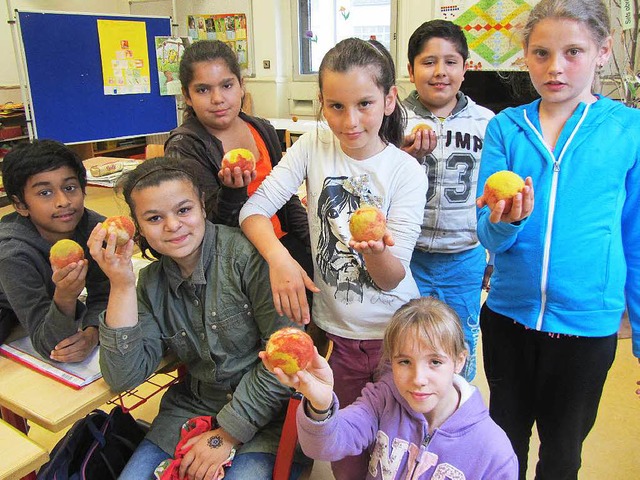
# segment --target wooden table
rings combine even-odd
[[[8,480],[18,479],[38,469],[47,461],[49,457],[46,451],[23,434],[1,420],[0,421],[0,451],[2,452],[3,460],[0,464],[0,478]]]
[[[94,409],[102,405],[116,396],[117,392],[112,391],[102,378],[80,389],[76,390],[6,357],[0,357],[0,405],[3,411],[3,418],[18,429],[26,433],[24,422],[18,423],[20,419],[29,420],[52,432],[57,432],[72,424],[77,420],[84,417]]]
[[[50,432],[57,432],[71,425],[77,420],[84,417],[94,409],[117,397],[120,393],[110,389],[103,377],[82,388],[75,389],[4,356],[0,356],[0,404],[4,420],[26,434],[26,420],[32,421]],[[177,374],[172,372],[179,366],[175,356],[167,356],[162,359],[156,372],[164,374],[167,378],[161,382],[155,378],[146,380],[142,385],[150,384],[155,394],[173,383]],[[129,396],[134,397],[136,403],[142,403],[136,389],[121,394],[123,398]],[[135,407],[124,405],[131,409]]]

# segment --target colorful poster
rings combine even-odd
[[[187,37],[179,37],[155,36],[155,42],[156,56],[158,68],[158,73],[160,89],[160,95],[178,95],[182,93],[179,75],[179,68],[180,60],[186,47],[191,43],[191,39]]]
[[[436,0],[436,17],[451,21],[461,27],[466,34],[470,52],[469,68],[475,70],[489,70],[516,71],[526,69],[523,59],[521,39],[520,35],[532,6],[536,4],[539,0]]]
[[[247,69],[249,64],[247,45],[247,22],[245,14],[222,14],[220,15],[191,15],[187,17],[188,35],[193,41],[208,39],[213,39],[222,41],[226,43],[237,53],[239,64],[242,69]]]
[[[150,93],[150,71],[145,22],[138,21],[97,20],[101,59],[103,73],[104,95],[112,95]]]

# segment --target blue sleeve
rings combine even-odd
[[[629,171],[625,182],[627,195],[622,213],[622,234],[627,270],[627,275],[625,291],[630,323],[632,330],[632,345],[634,357],[640,358],[640,211],[638,207],[640,203],[640,152],[636,152],[636,160],[633,166]]]
[[[482,155],[478,181],[478,192],[480,192],[489,176],[497,171],[510,170],[510,163],[505,147],[504,135],[498,120],[501,116],[496,116],[489,122],[486,132]],[[477,226],[478,238],[485,248],[494,253],[501,253],[507,250],[515,243],[518,234],[523,228],[526,223],[526,218],[517,225],[500,222],[494,224],[489,221],[490,209],[486,206],[477,210],[478,222]]]

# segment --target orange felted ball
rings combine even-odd
[[[359,242],[372,240],[377,241],[383,238],[386,228],[386,222],[384,214],[376,206],[366,205],[359,208],[351,215],[349,223],[349,229],[353,239]]]
[[[232,170],[236,167],[238,167],[243,171],[253,171],[256,167],[256,161],[254,155],[250,150],[242,148],[237,148],[229,151],[223,157],[221,164],[221,169],[228,168]]]
[[[52,266],[59,269],[64,267],[72,263],[76,263],[84,259],[84,252],[81,246],[75,241],[68,239],[63,239],[58,241],[51,247],[49,260]]]
[[[314,348],[313,341],[309,335],[303,331],[292,327],[285,327],[273,333],[270,337],[266,345],[266,355],[270,364],[274,367],[281,368],[285,374],[291,375],[306,368],[311,361],[314,355]]]
[[[126,216],[113,216],[108,218],[103,222],[102,227],[107,230],[108,234],[114,233],[117,235],[116,242],[116,246],[121,246],[127,243],[134,236],[135,230],[135,226],[132,220]]]
[[[517,174],[511,171],[503,170],[495,173],[488,177],[485,183],[483,193],[484,199],[489,208],[493,209],[496,203],[501,200],[505,200],[505,206],[503,213],[508,213],[511,209],[513,197],[520,192],[525,185],[524,180]]]
[[[419,123],[412,128],[411,133],[411,134],[415,134],[416,132],[420,130],[424,130],[428,131],[429,130],[433,130],[433,128],[429,125],[425,123]]]

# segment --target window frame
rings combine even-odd
[[[292,46],[292,54],[293,58],[292,65],[292,77],[294,81],[317,81],[317,73],[301,73],[301,59],[303,54],[309,56],[309,43],[303,38],[304,32],[302,31],[301,14],[308,15],[308,10],[309,0],[290,0],[291,6],[291,11],[292,31],[295,41]],[[390,4],[390,29],[389,33],[390,37],[390,52],[395,64],[397,59],[398,17],[398,0],[389,0]],[[301,12],[300,4],[304,1],[307,6],[307,10]]]

